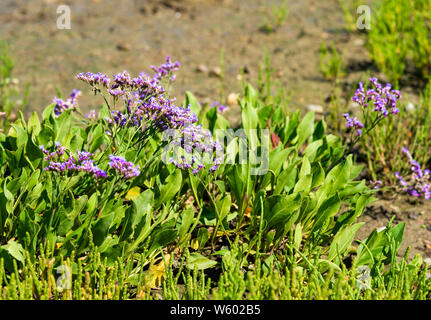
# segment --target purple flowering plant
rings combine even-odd
[[[178,105],[175,99],[170,97],[168,87],[175,79],[174,72],[179,69],[180,63],[172,61],[169,55],[161,66],[151,66],[153,76],[142,71],[136,78],[126,71],[115,74],[111,77],[102,73],[79,73],[75,78],[89,84],[95,94],[99,94],[103,97],[105,104],[98,117],[94,109],[86,115],[81,114],[78,109],[77,98],[81,95],[81,91],[75,89],[68,100],[54,98],[54,113],[57,118],[66,110],[76,111],[78,115],[83,117],[83,123],[87,124],[87,129],[92,135],[93,143],[89,146],[93,151],[99,149],[101,153],[96,153],[90,161],[96,168],[90,168],[90,162],[86,171],[94,173],[99,179],[113,172],[128,178],[138,177],[140,172],[149,168],[150,164],[160,156],[159,151],[164,147],[168,145],[175,148],[175,152],[170,155],[168,162],[180,169],[196,174],[205,168],[211,172],[215,171],[222,162],[223,158],[215,154],[221,150],[221,146],[213,139],[211,133],[200,125],[196,124],[198,120],[196,115],[189,106]],[[73,170],[68,167],[70,161],[76,158],[70,157],[65,162],[49,163],[47,167],[49,171],[64,172]],[[166,141],[160,139],[161,134],[168,130],[176,130],[176,138]],[[142,162],[142,167],[137,166],[137,162]],[[127,154],[129,162],[122,156]],[[99,166],[105,169],[98,172]],[[217,106],[221,110],[225,106]],[[152,156],[146,158],[147,153]]]
[[[394,174],[397,179],[399,183],[399,187],[405,192],[407,192],[410,196],[420,198],[427,200],[431,200],[431,171],[428,169],[423,169],[421,165],[415,160],[410,152],[407,148],[403,147],[402,151],[408,158],[410,167],[410,171],[407,176],[403,176],[398,172],[394,172]]]
[[[144,150],[150,150],[153,155],[144,167],[148,166],[158,155],[158,151],[168,144],[174,145],[183,153],[181,158],[170,157],[169,162],[183,170],[189,170],[195,174],[203,169],[209,163],[209,171],[214,171],[222,161],[213,155],[220,147],[212,138],[210,133],[196,124],[198,120],[196,115],[189,106],[184,107],[177,104],[176,99],[170,97],[168,87],[175,79],[174,72],[179,69],[180,63],[172,61],[169,55],[161,66],[150,66],[155,74],[151,75],[141,72],[138,77],[133,77],[126,71],[116,74],[111,78],[101,74],[81,73],[76,77],[92,86],[93,91],[102,95],[109,111],[104,120],[109,139],[110,147],[116,150],[121,154],[127,152],[134,147],[137,151],[133,158],[135,163],[140,158]],[[183,139],[172,141],[160,141],[159,135],[167,130],[174,130],[181,135]],[[158,140],[159,145],[155,151],[148,145]],[[201,137],[205,137],[207,141],[203,142]],[[191,131],[191,138],[187,138]]]
[[[344,113],[343,116],[346,119],[346,128],[352,128],[350,140],[352,145],[356,144],[362,136],[367,134],[382,122],[386,118],[399,113],[399,109],[396,104],[401,97],[401,92],[397,90],[392,89],[392,85],[388,83],[384,86],[380,83],[377,78],[370,78],[369,83],[372,88],[368,88],[363,82],[359,82],[358,87],[351,100],[359,105],[361,109],[362,117],[360,121],[356,116],[352,118],[349,113]]]
[[[350,132],[349,142],[345,152],[344,158],[350,153],[351,153],[355,145],[364,137],[373,135],[373,130],[383,124],[387,119],[397,115],[400,111],[397,104],[401,96],[401,92],[397,90],[392,89],[392,85],[389,83],[382,85],[377,78],[370,78],[367,84],[360,82],[351,100],[360,107],[360,113],[356,116],[352,116],[348,113],[344,113],[343,116],[346,122],[346,126]],[[373,180],[377,180],[375,176]]]

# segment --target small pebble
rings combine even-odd
[[[120,43],[122,44],[118,44],[116,48],[118,49],[116,50],[123,51],[129,51],[131,47],[130,48],[130,44],[126,43]]]
[[[408,212],[408,218],[414,220],[418,219],[417,218],[417,214],[414,212]]]
[[[230,106],[236,106],[238,103],[238,96],[239,98],[238,94],[234,93],[230,93],[228,96],[227,100],[227,104]]]
[[[208,67],[206,65],[203,64],[199,65],[196,69],[196,71],[203,73],[207,73],[208,71]]]
[[[217,66],[218,67],[213,67],[210,72],[209,75],[211,76],[220,77],[221,75],[221,68]]]
[[[317,114],[319,115],[323,115],[323,107],[319,105],[315,105],[311,104],[307,106],[307,110],[311,112],[312,111],[313,111]]]
[[[364,45],[364,41],[362,39],[358,38],[359,39],[355,39],[353,42],[354,45],[358,46],[362,46]]]
[[[413,103],[409,102],[406,107],[407,110],[411,112],[414,112],[415,111],[415,107]]]
[[[400,208],[392,204],[389,204],[388,206],[388,210],[389,208],[391,212],[392,210],[392,214],[393,213],[397,215],[399,215],[401,211],[400,212]]]

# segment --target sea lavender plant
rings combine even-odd
[[[55,97],[53,98],[53,102],[56,104],[54,108],[54,112],[56,116],[58,116],[64,112],[65,110],[74,109],[76,108],[77,104],[77,100],[80,95],[81,95],[81,91],[76,89],[73,89],[72,93],[70,94],[70,98],[65,101],[62,99]]]
[[[160,80],[165,77],[168,76],[170,81],[174,81],[175,79],[175,75],[172,76],[171,73],[178,70],[180,66],[180,64],[178,61],[174,63],[171,61],[171,57],[168,55],[165,59],[165,63],[159,66],[160,67],[152,66],[151,67],[155,72],[154,80]]]
[[[210,165],[209,172],[213,172],[217,169],[224,159],[221,146],[217,141],[213,140],[212,136],[209,130],[202,128],[202,125],[188,125],[182,129],[179,135],[173,138],[170,143],[172,153],[168,160],[177,167],[183,170],[191,170],[194,175],[207,166]]]
[[[354,117],[353,120],[348,113],[344,113],[343,116],[346,120],[347,122],[346,127],[349,128],[351,127],[356,129],[358,136],[361,136],[362,132],[362,128],[365,126],[356,118],[358,117]]]
[[[107,164],[115,171],[126,179],[128,179],[139,176],[140,172],[139,170],[139,166],[127,161],[124,157],[120,156],[109,155],[110,162]]]
[[[100,73],[94,73],[89,72],[85,73],[79,73],[75,78],[83,81],[89,84],[94,87],[97,87],[102,86],[106,88],[108,88],[111,81],[111,80],[107,75]]]
[[[358,142],[363,133],[367,134],[377,126],[382,121],[389,116],[398,114],[399,110],[397,106],[397,102],[401,97],[400,91],[392,89],[392,85],[388,83],[384,86],[375,78],[369,78],[372,88],[369,89],[365,87],[363,82],[359,82],[358,87],[351,100],[356,103],[361,107],[362,115],[362,119],[360,120],[356,117],[352,118],[349,113],[344,113],[343,116],[346,120],[347,124],[346,123],[347,128],[354,128],[356,131],[352,131],[348,152],[350,152],[352,147]]]
[[[409,174],[407,180],[397,172],[394,173],[396,178],[398,179],[399,183],[402,188],[402,190],[410,194],[411,196],[420,198],[422,197],[426,200],[431,199],[431,190],[430,181],[431,173],[429,169],[422,170],[421,166],[413,157],[408,149],[403,147],[402,152],[408,157],[410,165],[411,165]]]
[[[124,108],[121,110],[111,110],[110,119],[104,118],[108,124],[114,125],[118,128],[129,127],[135,127],[139,128],[136,135],[137,141],[143,141],[139,136],[149,130],[155,131],[160,130],[165,130],[169,128],[180,128],[184,126],[184,123],[193,123],[197,121],[196,115],[191,112],[190,108],[184,108],[176,105],[174,99],[169,99],[166,95],[166,91],[161,84],[163,80],[173,81],[175,79],[172,75],[173,71],[177,71],[180,65],[178,62],[173,63],[169,55],[165,60],[165,63],[158,67],[151,66],[155,73],[152,77],[142,71],[138,77],[134,78],[126,71],[116,74],[110,79],[106,75],[99,73],[79,73],[76,78],[84,81],[91,85],[96,92],[101,92],[104,90],[116,101],[124,101]],[[110,105],[105,98],[109,108],[111,109]]]
[[[176,100],[169,97],[164,85],[176,80],[172,74],[181,66],[178,62],[172,62],[171,57],[167,56],[164,64],[157,67],[152,65],[154,73],[153,77],[141,71],[138,77],[133,77],[126,71],[115,74],[111,78],[101,73],[79,73],[76,78],[90,84],[93,88],[94,92],[102,94],[109,110],[108,117],[104,117],[107,135],[111,138],[112,147],[120,154],[124,151],[123,148],[136,147],[138,151],[135,158],[138,159],[149,137],[154,136],[167,130],[173,130],[181,133],[181,138],[172,140],[172,145],[181,148],[181,154],[178,158],[173,156],[169,161],[179,168],[188,170],[189,169],[196,173],[204,168],[206,164],[211,163],[210,171],[215,171],[222,161],[222,157],[213,153],[221,151],[221,146],[213,140],[209,131],[194,125],[198,120],[196,114],[192,112],[190,106],[183,107],[176,104]],[[138,168],[121,157],[111,156],[109,166],[129,178],[140,174]],[[213,105],[220,112],[224,111],[227,107],[217,102]],[[119,102],[123,103],[123,107],[117,108]],[[89,120],[95,117],[88,115]],[[113,103],[108,102],[110,96]]]
[[[56,142],[56,150],[52,152],[48,152],[43,145],[39,147],[46,156],[44,159],[50,163],[44,169],[45,171],[49,171],[61,173],[66,174],[70,172],[85,172],[93,175],[96,179],[108,177],[106,171],[102,170],[96,165],[94,164],[94,160],[92,160],[92,154],[85,151],[81,151],[77,150],[75,157],[69,152],[67,157],[65,160],[66,152],[66,148],[61,145],[60,143]]]
[[[97,119],[97,115],[95,110],[90,110],[90,112],[84,116],[86,117],[86,118],[90,120],[95,120]]]
[[[44,160],[46,161],[50,161],[53,159],[58,159],[62,157],[65,153],[66,152],[66,148],[62,146],[59,142],[55,142],[56,150],[52,152],[49,152],[47,149],[46,150],[44,145],[42,145],[39,147],[41,151],[45,154],[45,156]]]

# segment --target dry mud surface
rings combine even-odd
[[[267,34],[259,31],[263,18],[264,0],[76,0],[72,1],[40,0],[1,0],[0,23],[0,39],[7,40],[17,63],[15,76],[23,83],[31,83],[30,100],[26,113],[43,110],[59,89],[65,97],[74,88],[82,89],[84,93],[80,101],[81,107],[86,110],[97,107],[102,101],[92,96],[87,87],[73,78],[77,73],[87,71],[112,74],[126,69],[134,75],[144,70],[150,71],[148,66],[161,64],[165,56],[170,54],[173,59],[181,62],[182,67],[178,73],[173,93],[182,102],[185,90],[193,92],[201,102],[212,102],[220,97],[220,78],[211,75],[211,70],[218,66],[222,47],[224,52],[226,94],[239,91],[240,85],[238,76],[244,69],[246,80],[255,81],[266,50],[271,56],[275,75],[291,95],[291,107],[304,109],[311,104],[324,105],[333,85],[320,75],[318,52],[322,40],[328,44],[333,42],[339,50],[345,50],[345,61],[348,67],[348,77],[342,81],[345,86],[351,86],[363,72],[369,69],[373,72],[372,65],[364,46],[364,36],[359,34],[350,35],[343,30],[344,20],[337,0],[288,0],[288,17],[285,24],[274,33]],[[406,221],[404,248],[410,245],[413,253],[420,252],[426,257],[431,257],[431,216],[429,204],[412,204],[403,199],[390,200],[382,200],[374,204],[360,220],[367,223],[359,230],[361,240],[375,228],[383,227],[392,215],[396,215],[396,221]],[[58,16],[57,9],[61,3],[71,7],[71,30],[59,30],[56,25]],[[227,116],[232,123],[238,121],[238,110],[231,109]],[[415,92],[410,88],[405,88],[404,93]],[[270,5],[281,1],[268,1]]]

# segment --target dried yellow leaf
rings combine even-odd
[[[199,243],[197,239],[195,238],[196,239],[192,239],[190,245],[191,248],[195,250],[197,250],[199,247]]]
[[[138,186],[134,186],[136,187],[131,188],[127,193],[125,197],[125,199],[131,201],[136,200],[139,196],[141,192],[140,188]]]
[[[170,261],[170,255],[168,254],[164,255],[164,261],[162,260],[157,264],[154,264],[150,266],[148,270],[146,272],[146,278],[148,282],[147,282],[146,286],[151,288],[155,288],[160,287],[162,283],[166,276],[166,273],[165,262],[167,266],[168,265]]]

